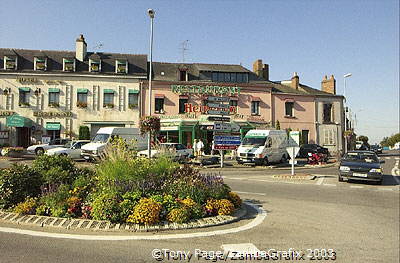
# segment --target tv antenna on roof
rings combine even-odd
[[[94,52],[97,52],[98,51],[104,46],[103,43],[99,42],[96,46],[93,47]]]
[[[186,40],[182,42],[181,45],[181,49],[180,47],[182,54],[182,63],[186,62],[185,61],[185,52],[190,49],[188,49],[188,44],[189,40]]]

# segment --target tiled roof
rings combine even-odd
[[[75,51],[33,50],[0,48],[0,72],[6,71],[3,67],[4,61],[4,56],[11,55],[18,55],[18,63],[16,72],[54,73],[58,73],[62,72],[66,74],[70,74],[74,72],[63,72],[63,58],[75,58]],[[147,55],[110,53],[104,53],[100,52],[96,53],[91,52],[87,52],[86,58],[83,62],[76,60],[76,72],[82,74],[97,75],[101,74],[112,75],[125,75],[121,74],[115,73],[115,61],[118,59],[126,59],[128,62],[128,75],[147,76]],[[102,71],[99,73],[93,73],[89,72],[89,63],[88,58],[93,55],[101,59],[102,63],[101,67]],[[34,57],[47,57],[47,69],[45,72],[39,71],[34,71],[33,60],[34,62]]]

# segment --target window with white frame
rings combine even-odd
[[[140,94],[136,93],[133,93],[129,92],[128,97],[128,105],[130,109],[138,108],[138,95]]]
[[[60,96],[59,92],[53,91],[55,92],[51,92],[51,91],[47,94],[49,94],[49,106],[52,107],[59,107],[59,94]]]
[[[116,73],[128,73],[128,62],[125,60],[116,60]]]
[[[326,129],[328,130],[324,130],[324,145],[334,145],[334,134],[333,130]]]
[[[9,70],[16,70],[17,68],[17,57],[15,56],[4,56],[4,69]]]
[[[114,92],[110,90],[105,90],[103,94],[103,107],[112,108],[114,108]]]
[[[73,58],[63,58],[63,71],[72,72],[76,71],[75,70],[75,59]]]
[[[286,103],[285,101],[285,116],[290,117],[294,117],[294,110],[293,112],[294,106],[294,102],[287,101]]]
[[[43,57],[35,57],[34,60],[34,70],[38,70],[43,71],[47,70],[47,58]]]
[[[97,59],[89,59],[89,71],[92,72],[101,72],[101,60]]]
[[[19,106],[25,107],[30,106],[29,102],[29,98],[30,88],[19,88]]]
[[[259,111],[260,101],[252,101],[251,104],[251,114],[254,115],[259,115],[260,113]]]
[[[332,113],[332,104],[330,103],[324,103],[323,106],[323,123],[331,123],[333,122]]]

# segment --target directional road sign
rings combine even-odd
[[[229,104],[215,103],[207,103],[207,106],[211,108],[216,108],[229,109],[230,105]]]
[[[213,102],[229,102],[230,100],[230,98],[228,97],[222,97],[208,96],[207,100]]]
[[[214,116],[210,116],[206,119],[208,119],[208,121],[219,121],[228,122],[230,121],[230,117],[224,117]]]
[[[234,123],[220,123],[216,122],[214,125],[214,131],[219,132],[233,132],[235,133],[240,131],[240,126],[238,124]]]
[[[216,145],[215,144],[214,149],[219,150],[233,150],[237,149],[238,146],[236,145]]]
[[[230,114],[229,111],[222,111],[212,110],[208,110],[207,114],[212,115],[228,115]]]

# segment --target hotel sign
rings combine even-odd
[[[12,115],[15,113],[12,111],[0,111],[0,117],[7,117]]]
[[[72,117],[72,112],[47,112],[35,111],[33,114],[33,116],[37,117],[46,118],[67,118]]]
[[[171,88],[172,92],[179,94],[203,94],[224,95],[239,95],[241,90],[241,87],[233,86],[235,87],[223,86],[218,86],[208,85],[204,86],[194,85],[171,85]]]

